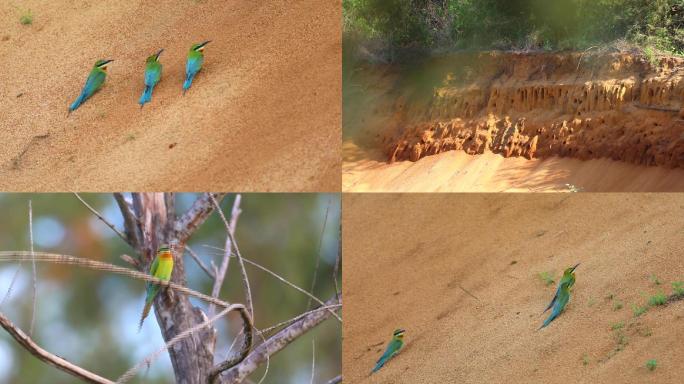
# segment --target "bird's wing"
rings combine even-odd
[[[160,78],[161,74],[161,66],[162,65],[159,64],[155,65],[151,65],[146,68],[145,73],[145,85],[149,86],[153,86],[157,84]]]
[[[97,70],[93,70],[88,77],[85,84],[84,89],[84,93],[89,94],[89,95],[93,93],[101,87],[107,75],[103,71]]]
[[[559,283],[559,284],[555,294],[552,300],[545,309],[542,313],[544,313],[548,311],[548,310],[552,308],[557,299],[563,282]]]
[[[201,56],[189,56],[186,65],[186,75],[188,76],[192,75],[196,73],[201,69],[203,62],[203,57]]]

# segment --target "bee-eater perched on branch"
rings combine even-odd
[[[575,284],[575,277],[574,270],[580,265],[579,263],[574,266],[566,269],[558,285],[555,296],[544,311],[545,312],[552,308],[552,314],[545,320],[543,324],[539,329],[543,328],[550,324],[555,318],[557,318],[564,309],[568,302],[570,297],[570,288]]]
[[[406,331],[402,329],[398,329],[394,331],[392,340],[388,344],[386,349],[382,356],[380,357],[371,373],[371,374],[377,371],[381,368],[393,357],[400,351],[403,346],[403,338]]]
[[[164,245],[160,246],[154,259],[150,267],[150,275],[165,281],[169,281],[172,274],[174,263],[173,255],[168,246]],[[147,282],[146,287],[147,294],[145,304],[140,321],[139,328],[140,329],[151,308],[155,298],[160,290],[160,285],[151,282]]]
[[[159,61],[159,56],[164,50],[163,48],[155,54],[151,55],[146,59],[145,74],[144,81],[145,87],[140,99],[139,104],[143,107],[145,103],[151,101],[152,93],[154,88],[160,79],[162,70],[162,66]]]
[[[114,60],[98,60],[95,64],[88,77],[80,95],[70,106],[68,114],[75,110],[98,90],[101,88],[106,78],[107,65]]]
[[[201,69],[203,63],[204,57],[203,51],[205,47],[210,41],[206,41],[201,43],[192,45],[189,52],[187,57],[186,70],[186,79],[183,85],[183,95],[189,89],[195,76]]]

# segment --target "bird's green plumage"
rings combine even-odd
[[[77,109],[84,102],[100,89],[104,83],[106,78],[106,65],[114,60],[98,60],[93,67],[79,96],[71,105],[69,108],[69,113]]]
[[[146,60],[145,72],[144,81],[145,86],[139,102],[141,109],[143,105],[151,100],[152,94],[154,88],[160,80],[162,71],[162,66],[159,61],[159,57],[163,50],[162,48],[160,51],[155,54],[149,56]]]
[[[548,325],[562,313],[570,298],[570,288],[575,284],[575,276],[574,271],[579,264],[566,269],[558,285],[556,293],[553,299],[544,311],[545,312],[552,307],[552,314],[545,320],[543,324],[539,329],[546,327]]]
[[[150,266],[150,275],[165,281],[170,281],[174,265],[173,256],[168,247],[162,245],[159,249],[155,257]],[[159,292],[160,288],[160,285],[152,282],[147,282],[146,287],[147,294],[143,311],[140,322],[140,328],[142,325],[144,320],[148,315],[155,298]]]
[[[377,371],[381,368],[392,358],[400,351],[403,346],[403,339],[405,331],[402,329],[398,329],[394,331],[392,340],[388,344],[386,349],[382,356],[380,357],[371,373],[373,373]]]
[[[203,64],[204,56],[203,50],[206,45],[212,41],[207,41],[200,43],[192,45],[188,53],[186,65],[186,79],[183,85],[183,94],[189,89],[192,84],[194,78],[201,69]]]

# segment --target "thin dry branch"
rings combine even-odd
[[[225,195],[221,193],[205,193],[195,201],[191,207],[179,219],[175,221],[175,226],[174,228],[177,234],[176,238],[178,239],[180,244],[185,244],[190,237],[196,230],[210,215],[214,208],[211,200],[214,199],[218,201],[221,201]]]
[[[329,311],[318,311],[306,315],[296,322],[282,330],[257,347],[239,364],[231,368],[221,375],[225,383],[232,384],[242,382],[246,376],[255,371],[259,365],[276,353],[284,348],[299,337],[312,329],[331,316]],[[332,298],[325,303],[324,306],[339,304],[336,298]],[[222,371],[221,367],[217,365],[211,372]]]
[[[332,203],[332,199],[328,199],[328,204],[326,208],[323,225],[320,233],[318,245],[318,251],[315,266],[310,291],[313,295],[319,270],[320,266],[321,253],[323,241],[324,236],[328,218],[330,207]],[[311,308],[312,301],[309,298],[306,308],[309,309]]]
[[[225,226],[227,235],[226,244],[224,250],[224,259],[215,283],[214,288],[217,296],[226,273],[231,252],[231,244],[237,257],[240,268],[245,296],[246,304],[254,321],[254,311],[250,283],[239,248],[234,236],[237,219],[241,211],[239,207],[241,197],[237,194],[231,214],[231,221],[229,224],[218,203],[212,196],[211,199]]]
[[[241,304],[233,304],[225,309],[215,316],[180,333],[173,338],[163,346],[148,356],[121,376],[116,383],[125,383],[134,377],[139,370],[145,366],[149,366],[153,362],[164,352],[183,339],[196,332],[211,325],[219,319],[232,311],[238,310],[242,317],[244,323],[252,329],[250,320],[246,315],[245,307]],[[252,340],[252,332],[247,332],[248,337],[245,337],[242,350],[234,364],[237,364],[245,358],[251,348]],[[241,333],[244,333],[244,326]]]
[[[338,384],[342,382],[342,375],[339,375],[335,377],[326,382],[326,384]]]
[[[35,324],[35,318],[37,297],[37,277],[36,264],[34,259],[32,262],[32,310],[31,321],[29,331],[29,336],[33,338],[33,332]],[[33,230],[32,207],[32,203],[29,199],[29,231],[30,249],[32,256],[34,253]]]
[[[140,245],[140,237],[138,225],[137,226],[138,221],[132,209],[132,206],[125,199],[122,193],[113,193],[114,197],[121,212],[123,217],[125,231],[128,236],[129,242],[133,248],[138,249]]]
[[[186,245],[185,249],[190,255],[193,259],[198,265],[210,278],[215,279],[215,276],[213,272],[209,270],[209,269],[202,261],[199,257],[190,247]]]
[[[263,266],[255,262],[245,258],[242,258],[245,262],[260,269],[265,272],[271,275],[280,281],[309,297],[321,305],[325,305],[324,302],[317,297],[284,278],[274,272]],[[340,323],[343,320],[333,311],[329,311]],[[207,245],[203,245],[207,247],[223,251],[222,249]]]
[[[19,328],[18,328],[0,312],[0,325],[25,349],[40,360],[69,374],[81,380],[89,383],[104,384],[114,384],[114,382],[95,374],[45,350],[39,346]]]
[[[169,281],[162,280],[141,272],[135,270],[97,261],[65,255],[39,252],[34,253],[35,257],[32,257],[30,252],[22,251],[0,251],[0,262],[5,261],[11,261],[28,262],[34,260],[38,262],[47,262],[70,265],[74,265],[91,269],[109,272],[155,283],[165,288],[167,287],[174,290],[187,295],[192,296],[221,307],[229,307],[230,303],[209,296]]]
[[[109,227],[121,238],[128,244],[131,245],[126,235],[119,231],[116,226],[111,223],[107,220],[96,210],[83,200],[78,193],[73,193],[81,202],[85,206],[104,223]]]

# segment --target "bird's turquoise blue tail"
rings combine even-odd
[[[143,93],[140,98],[139,103],[141,107],[146,103],[150,101],[152,96],[152,93],[154,86],[145,86]]]
[[[85,91],[80,94],[80,95],[71,105],[69,108],[69,113],[75,110],[84,102],[87,97],[86,93]]]
[[[384,364],[388,361],[391,356],[386,353],[379,359],[371,373],[374,373],[384,366]]]
[[[196,74],[197,73],[191,73],[193,74],[188,74],[185,81],[183,85],[183,93],[184,93],[191,87],[192,83],[193,80]]]
[[[544,321],[542,326],[537,330],[539,330],[547,326],[559,315],[562,310],[563,309],[558,309],[558,307],[555,307],[552,312],[550,316]]]

